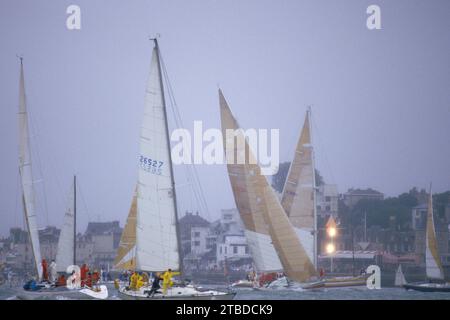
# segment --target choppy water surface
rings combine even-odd
[[[258,290],[254,290],[246,289],[236,290],[236,300],[450,300],[450,293],[429,293],[413,291],[407,291],[401,288],[383,288],[379,290],[371,290],[362,288],[338,288],[307,290]],[[19,288],[10,288],[3,286],[0,289],[0,299],[15,299]],[[109,300],[118,300],[117,292],[114,287],[108,285],[109,295]],[[50,299],[65,300],[69,298],[62,296],[47,297],[44,295],[38,298],[45,300]]]

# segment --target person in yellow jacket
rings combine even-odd
[[[130,288],[131,290],[135,290],[137,289],[137,285],[139,276],[137,272],[135,272],[131,275],[130,282]]]
[[[143,275],[139,275],[137,279],[136,288],[138,290],[143,286],[145,282],[144,279]]]
[[[168,269],[163,275],[162,277],[163,281],[163,294],[164,296],[167,292],[168,288],[172,287],[173,285],[172,277],[181,273],[179,272],[174,272],[170,269]]]
[[[149,282],[149,275],[145,272],[142,273],[142,277],[143,285],[144,285],[148,286]]]

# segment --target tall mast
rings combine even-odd
[[[173,197],[175,212],[175,222],[177,241],[178,251],[178,255],[180,272],[184,271],[183,270],[183,263],[181,255],[181,249],[182,249],[181,245],[179,229],[178,218],[178,213],[176,195],[174,176],[172,164],[172,159],[170,150],[169,129],[167,114],[166,104],[164,91],[164,87],[162,77],[163,77],[161,65],[159,45],[158,44],[157,38],[153,38],[154,44],[155,42],[156,53],[158,68],[160,84],[162,95],[162,104],[164,112],[166,129],[166,141],[169,152],[169,158],[170,166],[169,164],[171,175],[171,182],[173,193]]]
[[[313,230],[314,238],[313,236],[314,241],[313,246],[313,254],[314,252],[313,263],[314,266],[317,270],[317,239],[318,235],[317,228],[317,222],[316,199],[316,191],[317,185],[316,187],[315,170],[315,163],[314,150],[312,147],[311,155],[312,165],[313,189],[312,187],[313,197],[313,207],[314,223]],[[309,106],[307,112],[308,119],[311,144],[312,145],[313,145],[312,140],[312,127],[311,110],[311,106]]]
[[[76,235],[77,237],[76,228],[76,213],[77,209],[76,206],[77,202],[76,193],[77,188],[76,183],[76,175],[74,175],[74,231],[74,240],[73,247],[74,245],[73,254],[73,265],[76,265]]]

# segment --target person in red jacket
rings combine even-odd
[[[49,279],[48,278],[48,267],[47,263],[45,259],[42,259],[42,264],[41,262],[42,268],[42,281],[47,281],[47,283]]]
[[[85,264],[83,264],[80,270],[81,284],[82,288],[86,283],[87,278],[89,271],[89,269],[87,265]]]
[[[85,286],[86,286],[90,288],[92,288],[93,282],[93,278],[91,272],[89,272],[85,281]]]
[[[95,270],[92,275],[92,282],[94,285],[97,284],[100,279],[100,275],[98,271],[96,270]]]

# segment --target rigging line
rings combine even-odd
[[[163,71],[167,89],[168,89],[169,97],[171,101],[171,106],[172,110],[176,115],[175,120],[178,124],[176,125],[183,127],[183,123],[180,114],[175,98],[173,91],[168,73],[160,49],[160,58]],[[207,215],[209,216],[209,209],[205,198],[203,189],[200,183],[197,170],[193,164],[190,164],[194,174],[194,179],[198,185],[199,190],[200,194],[199,194],[205,207]]]
[[[319,139],[315,139],[319,141],[319,145],[323,154],[325,161],[326,166],[327,166],[331,177],[332,183],[332,184],[336,184],[336,182],[331,165],[329,161],[328,157],[322,142],[321,136],[320,136],[318,128],[315,122],[315,119],[311,113],[310,117],[312,122],[315,134],[315,136]]]
[[[14,215],[14,226],[18,226],[17,220],[18,212],[18,205],[20,197],[21,196],[18,196],[20,191],[19,190],[20,186],[19,185],[20,174],[18,170],[17,174],[16,183],[15,204]]]
[[[81,185],[79,181],[81,179],[77,179],[77,188],[80,194],[84,209],[88,217],[88,220],[91,221],[91,219],[90,214],[88,209],[86,200],[85,199],[84,194],[82,190]]]
[[[66,204],[65,200],[66,202],[65,196],[63,193],[64,188],[62,188],[62,185],[60,181],[61,181],[58,175],[58,172],[61,172],[59,165],[59,162],[55,160],[54,154],[50,152],[47,156],[47,160],[50,167],[55,169],[51,171],[51,175],[54,179],[56,183],[56,185],[58,189],[58,195],[52,198],[53,199],[58,199],[58,200],[60,207],[64,207]],[[40,123],[39,119],[40,118],[33,115],[34,118],[35,116],[38,120],[36,124]],[[38,142],[40,145],[39,141]]]
[[[46,190],[46,186],[43,172],[42,167],[42,163],[40,154],[39,150],[41,147],[38,137],[39,137],[39,130],[37,122],[37,119],[35,122],[34,115],[32,113],[30,108],[28,108],[29,118],[31,126],[32,135],[35,139],[35,142],[36,146],[34,149],[36,153],[37,159],[38,170],[41,177],[42,183],[43,198],[45,215],[46,215],[46,223],[47,227],[49,225],[48,204]]]

